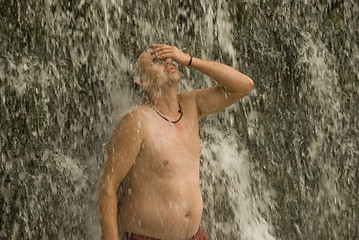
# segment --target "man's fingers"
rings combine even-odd
[[[161,57],[164,55],[162,54],[169,54],[173,53],[173,51],[165,49],[163,50],[161,50],[155,53],[156,56]]]
[[[171,47],[169,45],[161,44],[153,44],[152,46],[153,48],[164,47]]]
[[[170,58],[171,58],[171,54],[167,53],[164,54],[163,54],[160,56],[157,57],[163,59]],[[173,59],[172,58],[172,60],[173,60]]]
[[[157,52],[164,50],[172,50],[173,52],[173,47],[167,45],[159,44],[156,44],[152,45],[153,49],[152,49],[151,53],[154,54]]]
[[[169,52],[173,52],[173,51],[172,49],[164,48],[155,48],[157,49],[153,49],[151,52],[152,55],[157,55],[161,53],[166,52],[166,53]]]
[[[172,58],[172,60],[180,64],[181,65],[186,65],[185,61],[188,61],[183,59],[185,55],[184,53],[174,46],[170,46],[162,44],[156,44],[152,45],[153,49],[152,48],[151,54],[153,57],[154,58]]]

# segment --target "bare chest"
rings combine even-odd
[[[171,125],[165,121],[155,124],[148,130],[147,136],[143,143],[143,147],[141,151],[142,164],[148,169],[150,169],[155,173],[159,175],[175,175],[181,171],[192,172],[190,171],[198,172],[200,153],[201,151],[198,132],[198,122],[194,120],[187,120]]]

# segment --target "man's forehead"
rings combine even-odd
[[[142,55],[142,53],[146,52],[150,52],[151,49],[154,49],[150,46],[146,46],[138,50],[137,51],[134,56],[132,61],[135,62],[139,59],[138,58]]]
[[[138,58],[138,62],[146,61],[148,60],[152,60],[152,57],[150,53],[151,49],[152,48],[148,48],[146,49],[140,54]]]
[[[149,49],[146,49],[142,52],[140,56],[149,56],[150,58],[151,54],[152,53],[150,53],[152,49],[148,48]]]

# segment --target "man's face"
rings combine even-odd
[[[141,73],[141,80],[145,86],[149,89],[158,89],[165,85],[171,85],[173,84],[178,85],[180,79],[180,75],[177,68],[174,64],[172,60],[168,58],[164,59],[154,58],[154,56],[150,54],[151,49],[147,49],[140,55],[137,61],[137,65]]]

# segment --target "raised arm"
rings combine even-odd
[[[246,95],[250,92],[254,85],[253,81],[248,77],[233,68],[221,63],[196,58],[192,58],[190,66],[195,69],[205,74],[215,80],[219,84],[210,88],[194,90],[192,94],[196,94],[196,100],[198,112],[200,117],[203,117],[209,114],[214,113],[227,107]],[[167,58],[171,58],[182,66],[186,66],[190,63],[191,56],[184,53],[176,47],[158,44],[160,45],[153,45],[154,48],[152,54],[156,57]]]
[[[125,177],[131,168],[136,157],[139,153],[143,137],[143,132],[141,129],[135,114],[126,116],[116,128],[109,142],[108,155],[100,182],[99,201],[101,224],[104,240],[118,240],[119,238],[117,223],[117,200],[116,193],[120,183]]]
[[[196,99],[199,116],[203,117],[221,110],[231,105],[237,101],[242,98],[250,92],[254,85],[253,81],[249,77],[230,67],[221,63],[194,58],[193,58],[191,64],[192,68],[196,69],[214,79],[218,84],[216,86],[204,89],[200,89],[195,91],[196,95]]]

